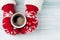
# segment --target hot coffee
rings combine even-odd
[[[26,20],[25,16],[19,13],[15,14],[14,14],[11,19],[11,21],[12,25],[18,27],[16,28],[21,28],[22,26],[26,24]]]

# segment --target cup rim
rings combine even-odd
[[[21,28],[25,26],[27,21],[25,16],[24,12],[19,12],[14,14],[13,14],[11,18],[11,23],[13,27],[17,28]],[[19,27],[15,25],[14,24],[12,20],[15,15],[16,15],[19,14],[23,16],[25,20],[23,24],[24,25],[19,26]]]

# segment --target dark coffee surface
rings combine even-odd
[[[14,16],[12,20],[14,25],[19,26],[23,25],[25,20],[23,16],[19,14],[18,14]]]

